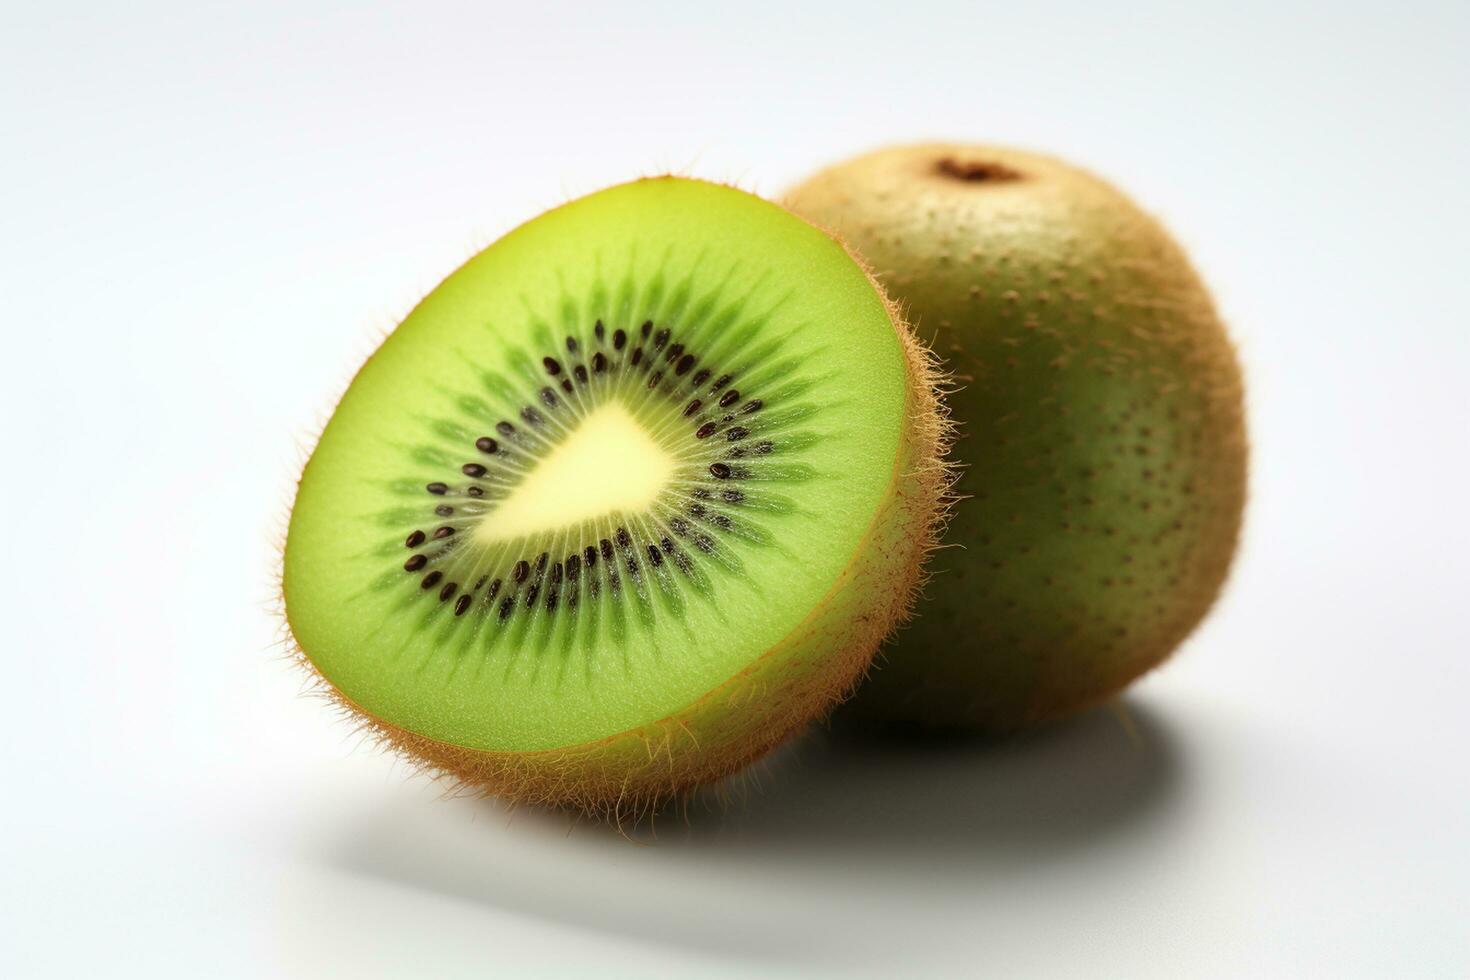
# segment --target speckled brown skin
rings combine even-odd
[[[1105,182],[1051,158],[994,147],[934,144],[880,150],[819,173],[787,195],[787,205],[845,238],[864,258],[954,374],[957,390],[947,399],[961,433],[954,452],[963,465],[953,517],[917,617],[853,701],[851,710],[868,717],[926,724],[1005,728],[1068,715],[1109,697],[1165,658],[1205,615],[1225,579],[1236,545],[1246,491],[1247,451],[1241,373],[1232,347],[1206,290],[1183,253],[1158,224]]]

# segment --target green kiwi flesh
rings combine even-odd
[[[1235,354],[1209,296],[1185,255],[1160,225],[1107,183],[1055,159],[998,147],[934,144],[880,150],[822,171],[790,192],[785,203],[840,236],[864,257],[955,376],[948,402],[961,434],[954,453],[962,466],[956,506],[917,619],[851,704],[864,717],[939,725],[1008,727],[1067,715],[1109,697],[1167,656],[1209,610],[1232,562],[1245,499],[1247,463],[1242,380]]]
[[[364,365],[337,406],[302,472],[282,558],[286,621],[307,665],[367,727],[424,764],[486,793],[605,811],[652,804],[740,767],[828,708],[852,684],[908,606],[943,493],[937,466],[941,429],[927,361],[863,268],[832,238],[777,206],[727,186],[661,177],[615,187],[566,204],[520,227],[464,264],[418,305]]]

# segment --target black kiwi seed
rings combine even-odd
[[[404,545],[409,548],[415,548],[422,544],[426,539],[426,534],[421,530],[414,530],[407,538]]]
[[[561,386],[564,391],[570,394],[574,391],[574,388],[571,380],[564,378],[561,382]]]
[[[449,582],[441,589],[439,595],[440,601],[446,601],[454,595],[458,587],[456,582]]]
[[[748,429],[740,426],[736,426],[729,429],[726,434],[728,441],[738,441],[746,437],[750,434]]]
[[[542,400],[548,407],[554,408],[560,403],[554,391],[548,387],[543,387],[540,391],[540,396]]]
[[[719,400],[719,407],[726,408],[738,401],[740,397],[739,391],[732,388],[724,393]]]
[[[741,414],[750,414],[760,410],[763,406],[763,402],[758,399],[753,399],[746,404],[741,410]]]
[[[561,562],[557,562],[552,564],[550,578],[553,584],[557,584],[561,582],[563,578],[563,567]]]
[[[446,504],[442,504],[435,507],[435,514],[442,517],[448,517],[453,515],[454,511],[453,507]]]
[[[607,363],[607,359],[601,351],[595,353],[592,362],[594,373],[601,373],[606,369]]]
[[[584,560],[586,567],[590,570],[595,567],[598,553],[597,549],[591,545],[587,545],[584,550]]]
[[[496,578],[491,584],[486,596],[487,601],[493,600],[500,591],[502,586],[502,579]]]
[[[665,345],[669,339],[670,333],[668,329],[664,327],[653,339],[653,347],[655,351],[661,350]]]
[[[566,558],[565,563],[566,574],[569,581],[575,581],[579,574],[581,565],[581,559],[578,553],[572,553]]]
[[[488,576],[481,576],[471,588],[470,591],[477,591],[482,588],[488,579]]]
[[[467,463],[460,468],[463,474],[472,478],[479,478],[484,476],[487,471],[483,465],[476,463]]]
[[[514,599],[512,595],[507,594],[501,602],[499,608],[499,619],[503,621],[509,618],[514,608]]]
[[[429,493],[437,495],[444,495],[448,489],[447,485],[441,482],[433,482],[426,485],[426,489]]]
[[[696,360],[693,354],[685,354],[678,362],[675,367],[675,374],[681,376],[686,374],[692,367]]]
[[[507,421],[502,421],[496,424],[497,431],[503,436],[512,436],[515,432],[515,427]]]
[[[721,496],[725,501],[733,503],[738,503],[744,500],[744,494],[738,490],[731,489],[722,491]]]
[[[594,333],[599,341],[605,338],[605,327],[602,320],[598,319],[595,323],[594,328]]]
[[[647,338],[652,330],[653,324],[651,320],[648,320],[643,323],[641,327],[641,336]]]
[[[433,588],[439,581],[442,577],[442,572],[435,570],[426,574],[422,579],[420,585],[422,589],[427,590]]]
[[[691,380],[692,385],[696,388],[704,384],[709,377],[711,373],[708,369],[702,369],[694,374]]]
[[[616,532],[616,539],[619,546],[625,548],[629,547],[631,543],[631,538],[625,527],[619,527]]]
[[[657,388],[661,381],[662,381],[663,375],[661,371],[655,371],[650,377],[647,384],[647,388],[651,390]]]
[[[690,417],[698,411],[702,404],[699,399],[693,399],[686,407],[683,413],[684,417]]]
[[[679,343],[675,343],[669,347],[665,354],[666,361],[672,362],[680,358],[685,349],[683,344]]]
[[[615,349],[621,351],[625,346],[627,338],[625,331],[621,329],[617,329],[614,334],[613,341],[613,345]]]
[[[495,439],[488,437],[480,437],[475,444],[478,450],[487,454],[494,454],[497,450],[498,444]]]
[[[574,337],[568,336],[565,341],[568,352],[572,353],[576,353],[578,349],[578,342]]]
[[[718,424],[714,422],[707,422],[698,429],[695,434],[697,438],[702,439],[706,438],[715,432]]]
[[[643,354],[643,349],[640,347],[636,347],[633,352],[630,359],[631,364],[636,366],[641,362]]]
[[[711,385],[711,393],[716,392],[727,386],[733,379],[731,375],[727,374],[722,376]]]
[[[530,566],[528,562],[524,560],[519,560],[513,568],[512,576],[516,584],[520,584],[524,582],[529,575],[530,570]]]
[[[526,591],[525,604],[527,608],[533,607],[539,592],[539,583],[532,583]]]
[[[543,552],[537,559],[534,567],[538,575],[545,571],[549,558],[549,553]]]
[[[454,528],[448,525],[437,528],[433,533],[433,538],[438,539],[442,539],[452,535],[456,532]]]
[[[655,567],[662,565],[663,560],[663,556],[657,545],[650,544],[646,547],[650,564]]]
[[[670,527],[678,535],[683,536],[687,533],[689,524],[681,518],[675,517],[670,522]]]
[[[543,357],[543,365],[547,373],[552,376],[560,375],[562,368],[561,364],[556,359],[549,357]]]
[[[469,608],[472,602],[472,597],[468,594],[462,594],[456,602],[454,608],[454,612],[455,616],[462,616]]]
[[[472,497],[483,497],[484,491],[482,487],[472,485],[466,488],[466,494]]]
[[[540,425],[544,423],[544,418],[534,407],[527,406],[522,409],[521,414],[522,418],[529,423],[533,425]]]
[[[574,368],[574,374],[578,382],[584,384],[588,382],[589,376],[586,367],[579,364]]]
[[[605,561],[611,561],[613,557],[613,549],[612,544],[608,539],[604,538],[599,541],[600,552]]]
[[[545,607],[548,613],[554,613],[557,606],[559,595],[559,590],[552,586],[548,591]]]
[[[427,564],[428,560],[426,556],[421,554],[417,554],[406,560],[403,567],[407,571],[412,572],[420,570]]]
[[[709,465],[709,472],[718,479],[726,479],[730,477],[732,472],[731,468],[725,463],[717,462]]]

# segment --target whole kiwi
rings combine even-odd
[[[844,239],[861,254],[954,373],[949,405],[958,425],[959,498],[918,617],[858,694],[850,710],[863,717],[934,725],[1006,728],[1065,716],[1108,698],[1168,656],[1206,614],[1223,584],[1235,550],[1246,493],[1247,453],[1242,379],[1235,353],[1206,289],[1182,251],[1158,223],[1107,182],[1054,158],[992,146],[929,144],[883,149],[821,171],[789,193],[786,204]]]

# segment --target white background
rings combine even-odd
[[[6,735],[0,748],[0,975],[14,976],[789,976],[1463,977],[1470,974],[1470,648],[1467,537],[1470,8],[1463,4],[818,4],[787,1],[626,7],[505,5],[8,4],[0,28],[0,410]],[[1177,659],[1129,692],[1118,710],[1010,741],[923,745],[815,733],[767,764],[728,812],[704,807],[636,843],[563,817],[455,799],[364,746],[312,698],[272,645],[272,549],[303,443],[377,336],[472,250],[567,196],[667,168],[776,193],[819,165],[884,142],[937,136],[1011,143],[1056,152],[1111,176],[1163,217],[1192,250],[1235,330],[1249,374],[1255,456],[1247,541],[1226,599]]]

